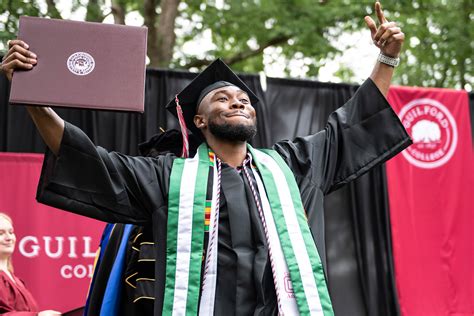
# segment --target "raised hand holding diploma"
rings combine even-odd
[[[12,80],[13,72],[18,69],[23,70],[28,70],[32,69],[37,62],[37,56],[33,52],[29,51],[29,46],[25,42],[18,39],[8,41],[8,47],[9,49],[7,53],[3,58],[2,62],[0,66],[0,71],[4,73],[10,82]]]
[[[46,144],[52,151],[55,155],[59,152],[60,144],[64,129],[64,122],[50,107],[43,107],[27,106],[27,109],[32,119]],[[37,63],[37,55],[29,50],[29,45],[23,41],[18,39],[14,39],[7,42],[9,49],[7,53],[4,57],[0,66],[0,71],[5,74],[9,81],[11,81],[15,70],[31,70]]]

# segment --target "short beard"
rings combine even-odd
[[[220,125],[213,122],[209,122],[209,131],[215,136],[221,139],[233,142],[247,142],[251,140],[256,134],[257,128],[256,124],[249,125],[239,124],[235,125],[226,123]]]

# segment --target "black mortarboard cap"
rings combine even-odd
[[[240,88],[248,94],[250,101],[253,106],[259,102],[258,98],[244,82],[220,59],[217,59],[204,70],[171,101],[167,105],[166,107],[171,113],[179,118],[177,107],[177,101],[181,107],[183,116],[186,126],[194,135],[202,138],[202,134],[198,128],[195,125],[193,120],[196,113],[198,104],[206,94],[213,90],[223,86],[234,85]],[[219,84],[215,85],[216,82],[220,82]]]

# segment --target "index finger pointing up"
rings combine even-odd
[[[375,8],[376,14],[378,18],[378,19],[381,24],[387,22],[387,20],[384,15],[380,2],[377,1],[375,4]]]

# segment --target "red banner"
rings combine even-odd
[[[442,89],[431,89],[395,87],[390,90],[388,99],[415,143],[387,163],[387,170],[396,278],[400,306],[403,315],[412,316],[441,316],[452,315],[461,316],[474,315],[474,161],[471,137],[468,96],[465,91]]]
[[[23,280],[37,301],[41,310],[52,309],[64,312],[84,305],[93,265],[96,250],[100,240],[100,236],[105,224],[97,221],[56,209],[37,203],[35,199],[37,185],[44,155],[34,154],[22,154],[0,153],[0,211],[9,214],[12,218],[17,239],[13,261],[16,275]]]

